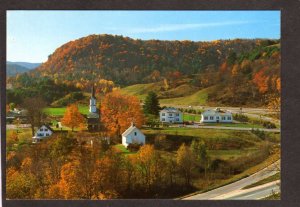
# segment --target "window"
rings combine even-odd
[[[165,118],[162,118],[162,121],[165,121]]]
[[[176,118],[176,121],[179,121],[179,118]]]
[[[226,120],[226,117],[222,116],[222,120]]]
[[[172,116],[174,114],[170,113],[169,116]]]
[[[46,131],[48,131],[48,129],[43,130]]]
[[[165,113],[162,113],[162,116],[165,116]]]
[[[214,120],[214,117],[212,116],[210,116],[210,120]]]
[[[137,136],[137,132],[134,132],[134,135]]]
[[[176,116],[179,116],[179,113],[177,113]]]
[[[216,119],[219,120],[219,117],[217,115]]]
[[[231,120],[231,117],[229,116],[228,115],[227,120]]]
[[[49,136],[48,132],[47,134],[46,132],[46,136]]]
[[[204,116],[204,120],[208,120],[208,117],[206,116]]]
[[[40,128],[40,131],[43,131],[43,128]]]

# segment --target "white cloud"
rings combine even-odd
[[[212,27],[216,27],[234,25],[241,25],[250,23],[254,23],[253,22],[245,21],[230,21],[226,22],[217,22],[207,23],[187,24],[173,24],[159,25],[155,27],[147,27],[127,28],[109,28],[112,30],[121,30],[125,32],[130,34],[145,33],[152,33],[163,32],[176,31],[194,29],[198,29]]]

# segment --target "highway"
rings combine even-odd
[[[248,189],[242,189],[235,191],[213,198],[213,200],[255,200],[262,199],[274,193],[279,193],[280,191],[280,181],[278,180],[276,181],[275,181],[258,186]]]
[[[252,175],[235,182],[210,191],[189,196],[183,198],[183,200],[206,200],[229,199],[257,199],[261,198],[262,195],[267,193],[270,189],[268,188],[256,188],[253,192],[249,190],[249,192],[247,191],[241,191],[242,188],[249,185],[257,182],[263,179],[273,175],[277,173],[279,169],[280,163],[280,161],[275,162],[269,166],[257,172]],[[274,189],[276,190],[276,186]],[[239,192],[241,193],[236,193]]]

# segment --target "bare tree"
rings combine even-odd
[[[29,124],[30,122],[32,132],[32,136],[34,136],[35,131],[34,130],[35,127],[39,127],[41,124],[43,116],[43,109],[46,105],[46,104],[42,99],[38,97],[39,98],[26,98],[24,101],[23,106],[27,111],[27,117]]]

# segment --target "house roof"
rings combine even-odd
[[[45,124],[43,124],[40,128],[43,126],[44,126],[50,130],[50,131],[54,132],[54,131],[49,125]]]
[[[143,134],[136,126],[132,124],[122,135],[123,136],[127,136],[128,135],[136,129],[142,134]]]
[[[164,109],[160,111],[163,112],[176,113],[180,113],[182,112],[177,109],[172,107],[166,107],[168,108],[164,108]]]
[[[214,110],[208,109],[210,110],[207,110],[203,112],[202,113],[202,114],[211,115],[223,115],[221,114],[226,115],[231,115],[231,112],[218,109],[219,110]]]

